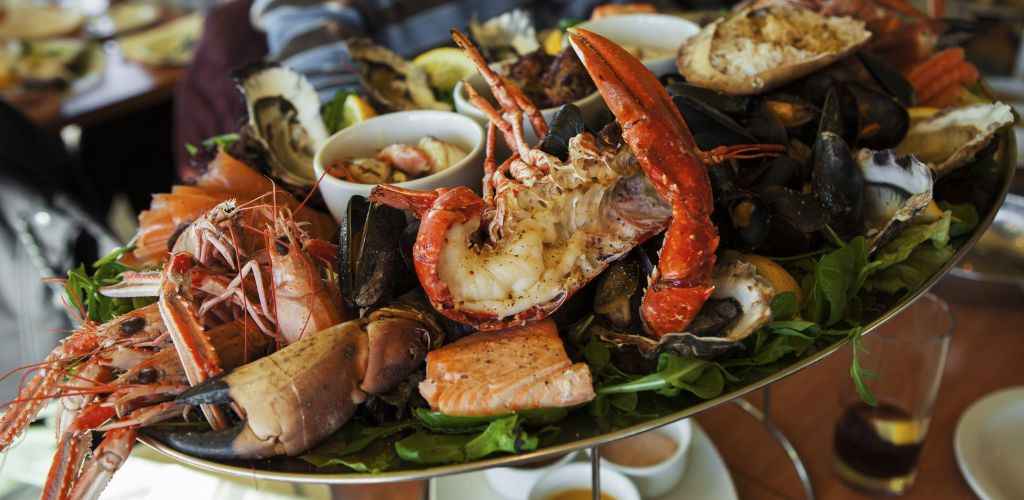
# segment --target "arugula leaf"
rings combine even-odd
[[[926,242],[931,241],[935,248],[940,248],[949,244],[949,238],[951,219],[951,211],[946,211],[942,217],[935,221],[927,224],[913,224],[905,228],[899,235],[876,252],[875,260],[880,263],[877,269],[884,269],[906,260],[914,249]]]
[[[521,429],[518,415],[510,415],[491,422],[484,431],[474,435],[456,434],[417,433],[402,439],[395,443],[395,450],[402,459],[422,465],[431,465],[447,463],[457,463],[476,460],[497,452],[519,453],[536,449],[539,441],[537,437],[528,434]]]
[[[865,289],[874,292],[894,294],[903,290],[914,290],[920,287],[939,268],[952,258],[955,252],[950,244],[939,248],[929,245],[922,245],[912,251],[907,259],[880,271],[872,275],[865,284]]]
[[[115,250],[110,254],[94,263],[91,267],[94,271],[91,276],[83,263],[70,270],[65,285],[65,293],[70,304],[76,308],[80,307],[84,309],[89,320],[102,323],[150,303],[155,302],[155,298],[113,298],[102,295],[100,289],[106,286],[115,285],[121,281],[120,274],[126,271],[139,271],[119,261],[123,256],[135,248],[131,244]]]
[[[877,401],[865,379],[880,379],[879,375],[872,371],[861,367],[858,358],[858,353],[870,354],[861,341],[861,328],[857,327],[850,330],[848,338],[851,345],[852,353],[852,360],[850,370],[850,375],[854,382],[857,392],[860,394],[862,401],[871,406],[877,406]]]
[[[804,290],[806,299],[803,310],[803,317],[827,327],[835,324],[844,318],[847,307],[851,297],[855,296],[861,284],[864,264],[867,260],[866,244],[862,236],[858,236],[849,243],[841,246],[835,250],[822,256],[817,262],[813,271],[805,277]]]
[[[954,204],[939,201],[938,205],[940,209],[951,213],[951,221],[949,229],[949,237],[954,238],[972,233],[979,223],[979,217],[975,207],[972,203]]]
[[[662,353],[659,357],[656,372],[627,382],[601,387],[595,391],[599,394],[613,394],[648,391],[657,391],[662,395],[673,397],[685,390],[703,399],[710,399],[720,394],[724,388],[724,377],[722,368],[716,364],[702,359],[680,357],[669,353]]]
[[[332,100],[324,105],[321,111],[321,117],[324,124],[330,135],[344,128],[344,103],[348,96],[351,92],[344,90],[340,90],[333,96]]]
[[[417,422],[397,422],[375,427],[368,427],[357,421],[351,421],[317,447],[299,458],[317,467],[323,467],[335,465],[343,465],[360,472],[378,472],[386,470],[393,464],[395,456],[392,442],[388,442],[387,438],[406,430],[421,428]]]
[[[562,33],[566,33],[568,29],[577,25],[583,22],[583,20],[579,18],[569,17],[571,18],[563,18],[559,20],[558,24],[558,28]]]
[[[795,293],[791,292],[784,292],[775,295],[771,301],[770,308],[774,319],[790,319],[795,315],[796,311],[797,302]]]
[[[565,418],[569,411],[563,408],[544,408],[523,410],[515,414],[508,414],[493,416],[453,416],[444,414],[438,411],[425,408],[417,408],[414,413],[417,419],[432,430],[451,433],[478,431],[485,428],[494,421],[514,415],[518,415],[524,425],[543,426],[555,423]]]

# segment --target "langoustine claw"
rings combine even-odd
[[[392,303],[362,318],[345,322],[308,336],[266,357],[196,386],[179,396],[177,402],[185,404],[212,404],[233,403],[245,411],[247,419],[222,432],[168,432],[158,435],[173,447],[193,455],[217,459],[258,459],[285,454],[291,456],[303,453],[343,426],[367,397],[386,392],[400,383],[423,364],[427,352],[443,342],[443,331],[431,313],[403,303]]]

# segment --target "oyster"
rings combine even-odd
[[[710,359],[729,351],[744,339],[772,320],[770,304],[774,296],[774,290],[768,281],[757,274],[755,266],[747,262],[735,260],[719,264],[712,279],[714,290],[687,332],[667,334],[657,341],[640,335],[624,334],[601,328],[595,330],[601,339],[614,345],[620,353],[640,364],[654,362],[663,351],[681,356]]]
[[[942,176],[971,162],[975,154],[989,143],[998,129],[1013,122],[1014,118],[1010,106],[1000,102],[988,104],[979,104],[947,109],[913,125],[903,140],[895,149],[901,155],[911,154],[927,164],[936,172],[937,176]]]
[[[857,162],[863,174],[865,183],[864,212],[869,249],[873,251],[886,243],[904,227],[911,219],[924,211],[932,200],[933,177],[930,169],[923,163],[912,156],[899,154],[891,149],[876,151],[862,148],[857,154]]]
[[[727,18],[720,18],[707,26],[681,46],[677,59],[678,69],[690,83],[734,94],[754,94],[767,91],[821,68],[848,55],[867,43],[871,36],[863,22],[849,17],[826,17],[807,8],[788,3],[780,3],[758,8],[748,7]]]
[[[293,191],[307,191],[315,185],[316,179],[313,167],[313,158],[318,148],[327,138],[328,134],[320,116],[320,101],[315,89],[304,76],[292,70],[270,63],[258,63],[233,72],[232,77],[245,99],[248,117],[245,134],[266,152],[265,158],[272,177],[278,179]]]
[[[479,22],[475,14],[469,24],[470,33],[490,61],[500,61],[517,58],[541,49],[534,25],[529,14],[520,8],[513,10],[491,18],[484,22]]]
[[[347,43],[350,56],[356,62],[360,79],[363,89],[378,110],[386,112],[421,109],[451,111],[451,105],[437,101],[430,85],[429,77],[425,70],[404,59],[387,48],[377,45],[365,38],[351,38]]]

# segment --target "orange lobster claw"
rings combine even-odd
[[[675,332],[683,332],[698,312],[713,290],[710,279],[719,240],[716,228],[710,218],[713,208],[711,185],[703,164],[713,159],[719,161],[732,157],[779,154],[783,147],[775,145],[754,145],[721,149],[706,153],[701,151],[687,125],[659,80],[636,58],[610,40],[580,28],[569,28],[569,40],[621,127],[624,138],[660,195],[672,204],[673,218],[667,231],[658,266],[652,274],[641,308],[641,316],[649,333],[656,337]]]

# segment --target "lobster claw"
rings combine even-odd
[[[245,420],[223,431],[159,431],[156,436],[177,450],[200,457],[215,459],[258,459],[281,455],[296,456],[306,451],[342,427],[367,397],[391,390],[422,365],[428,350],[440,342],[443,331],[431,316],[409,307],[386,306],[363,318],[342,323],[308,336],[268,356],[206,381],[179,395],[176,401],[183,404],[233,404],[245,412]]]

